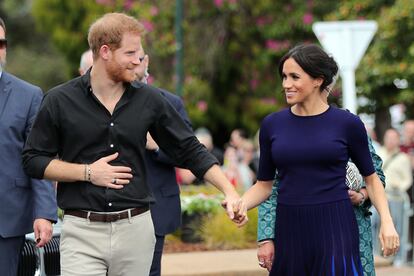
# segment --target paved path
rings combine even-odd
[[[163,271],[162,276],[184,276],[188,275],[197,276],[263,276],[268,275],[265,270],[259,267],[257,263],[255,248],[245,250],[214,251],[202,252],[180,253],[164,254],[162,261]],[[391,267],[386,259],[376,258],[377,276],[414,276],[414,267],[407,267],[397,268]]]

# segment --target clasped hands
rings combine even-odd
[[[230,219],[234,222],[235,222],[238,227],[242,227],[244,225],[248,222],[247,209],[246,205],[245,204],[241,198],[236,194],[236,196],[228,196],[223,200],[221,204],[223,208],[225,208]]]

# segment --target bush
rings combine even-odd
[[[235,249],[248,248],[256,241],[257,229],[257,208],[248,212],[249,220],[248,224],[241,228],[239,228],[230,220],[225,212],[220,212],[215,215],[204,217],[200,233],[202,238],[206,244],[207,248],[220,250],[225,249]]]

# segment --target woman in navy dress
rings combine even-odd
[[[375,172],[368,147],[366,132],[363,124],[357,116],[349,112],[327,105],[320,94],[329,87],[339,70],[336,62],[319,47],[311,44],[298,46],[290,50],[280,61],[279,70],[287,102],[292,107],[269,115],[263,120],[260,131],[260,159],[257,183],[244,194],[241,206],[251,209],[269,197],[272,187],[276,169],[279,178],[277,218],[275,228],[275,256],[270,275],[296,276],[317,275],[363,275],[359,252],[358,228],[345,183],[347,160],[351,158],[365,179],[369,197],[380,214],[381,222],[380,238],[385,256],[395,254],[399,247],[399,239],[391,218],[383,186]]]

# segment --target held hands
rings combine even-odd
[[[90,169],[90,182],[95,185],[109,188],[118,189],[122,189],[124,185],[128,184],[133,176],[131,173],[131,168],[124,166],[113,166],[108,163],[114,160],[118,157],[118,153],[111,154],[113,155],[106,156],[100,159],[89,165]]]
[[[259,263],[260,266],[267,269],[270,272],[272,265],[274,257],[275,248],[273,240],[266,240],[258,243],[258,248],[257,255]]]
[[[237,197],[232,197],[226,196],[226,197],[222,202],[222,207],[226,209],[229,217],[232,221],[236,223],[238,227],[242,227],[244,225],[248,222],[247,209],[246,205],[244,203],[241,198]]]
[[[38,218],[39,219],[35,219],[33,226],[34,234],[37,248],[38,247],[43,247],[46,243],[50,241],[53,232],[52,223],[46,219]]]
[[[392,221],[392,220],[388,222],[382,222],[381,220],[381,225],[379,233],[379,237],[381,244],[384,257],[387,257],[391,255],[395,255],[398,251],[400,246],[400,243],[398,234],[395,229],[393,222]]]

